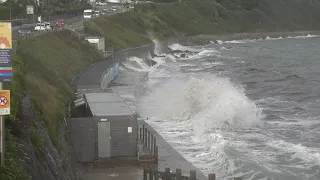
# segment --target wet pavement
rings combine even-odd
[[[87,172],[78,179],[81,180],[143,180],[143,170],[140,168],[136,166],[124,166],[112,168],[95,168],[88,166],[82,168]]]

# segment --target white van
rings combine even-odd
[[[85,11],[84,9],[83,16],[84,19],[89,19],[93,18],[94,12],[92,9],[86,9]]]

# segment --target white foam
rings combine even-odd
[[[259,39],[245,39],[243,40],[232,40],[226,41],[218,40],[216,41],[218,45],[219,44],[240,44],[245,43],[254,42],[258,40],[261,40]],[[216,42],[212,41],[209,43],[213,44]]]
[[[295,144],[283,141],[284,140],[274,140],[267,143],[269,146],[277,149],[282,150],[282,152],[287,154],[291,154],[290,156],[292,159],[293,160],[295,159],[301,161],[305,161],[310,163],[309,166],[306,166],[306,163],[304,168],[311,168],[313,164],[314,165],[320,165],[320,149],[318,148],[314,148],[306,147],[300,144]]]
[[[188,56],[185,58],[180,58],[183,59],[197,59],[205,57],[207,57],[215,55],[217,56],[220,52],[214,49],[205,49],[200,51],[196,54]]]
[[[227,41],[217,40],[217,44],[238,44],[254,42],[264,40],[274,40],[291,39],[299,39],[320,37],[320,35],[315,35],[307,34],[309,35],[301,36],[294,36],[280,37],[272,38],[268,36],[264,39],[260,38],[261,39],[251,39],[235,40],[231,40]],[[210,41],[210,44],[215,44],[215,42],[214,41]],[[225,50],[227,49],[222,49]]]
[[[126,59],[128,60],[121,64],[130,70],[137,71],[148,71],[148,70],[150,67],[145,63],[143,59],[136,57],[130,57]]]
[[[194,47],[186,46],[181,45],[177,43],[169,45],[169,47],[171,50],[178,51],[185,51],[196,52],[200,52],[201,50],[202,49],[198,49]]]
[[[266,40],[278,40],[285,39],[281,37],[273,38],[272,38],[268,36],[267,35]]]

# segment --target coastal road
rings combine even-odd
[[[81,26],[84,27],[81,25],[83,21],[83,16],[81,15],[82,16],[77,16],[69,18],[64,19],[65,25],[69,26],[69,27],[74,25],[75,26],[80,26],[78,27],[74,27],[71,29],[76,28],[74,29],[80,28],[80,32],[81,30]],[[18,29],[22,26],[13,26],[12,28],[12,32],[13,40],[16,40],[18,37]],[[106,5],[108,6],[97,6],[96,10],[97,9],[100,10],[107,9],[111,9],[112,6],[110,5]],[[118,13],[122,13],[127,11],[127,9],[122,9],[115,12],[110,13],[109,15],[113,15]],[[25,25],[34,27],[37,24],[25,24]],[[52,20],[54,21],[48,21],[53,24],[58,20]]]
[[[76,16],[74,17],[69,18],[65,19],[64,20],[64,21],[66,25],[78,23],[79,21],[83,20],[83,16]],[[22,26],[13,26],[12,29],[12,35],[14,40],[18,38],[18,29]],[[37,24],[24,24],[28,26],[34,27]],[[53,20],[55,21],[50,21],[50,23],[54,23],[58,20]]]

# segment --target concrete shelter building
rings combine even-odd
[[[74,102],[74,107],[72,111],[73,117],[68,122],[68,128],[71,139],[76,156],[78,162],[89,163],[102,164],[106,163],[111,164],[122,162],[120,161],[134,163],[138,161],[137,153],[138,139],[138,127],[136,114],[120,97],[117,93],[111,92],[100,92],[98,93],[92,92],[83,94],[83,97]]]

